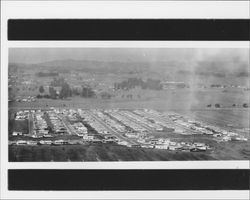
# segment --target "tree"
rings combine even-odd
[[[80,94],[80,93],[77,88],[73,88],[72,91],[72,95],[75,95],[79,96]]]
[[[244,108],[248,108],[248,104],[246,103],[244,103],[243,106]]]
[[[40,86],[39,88],[39,92],[41,93],[45,93],[43,92],[45,91],[43,86]]]
[[[59,98],[63,99],[68,97],[72,96],[72,92],[70,86],[65,82],[62,86],[62,88],[59,95]]]
[[[101,93],[102,100],[103,99],[110,99],[112,95],[107,92],[105,92]]]
[[[218,104],[215,104],[215,106],[216,108],[220,108],[220,104],[216,103]]]
[[[88,86],[82,86],[81,96],[83,97],[90,98],[96,96],[95,92]]]
[[[57,93],[56,95],[56,91],[53,87],[49,87],[49,92],[50,96],[52,99],[56,99]]]

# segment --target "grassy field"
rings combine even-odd
[[[21,147],[11,146],[9,150],[9,160],[12,161],[155,161],[180,160],[186,160],[213,159],[207,154],[195,153],[182,153],[170,152],[162,150],[155,150],[143,149],[129,148],[117,145],[76,145],[72,146],[41,146],[37,147],[23,146]]]
[[[249,114],[250,116],[250,110],[248,109],[223,109],[211,110],[207,109],[207,110],[187,111],[177,111],[181,114],[185,114],[183,115],[189,116],[200,121],[206,122],[210,124],[212,124],[228,129],[232,128],[235,129],[249,128],[250,119]]]
[[[167,161],[208,160],[248,160],[250,157],[250,153],[249,149],[247,145],[243,145],[241,150],[239,154],[235,154],[234,151],[235,147],[231,146],[226,148],[226,152],[224,146],[222,146],[215,151],[213,150],[205,152],[173,152],[165,150],[152,149],[134,148],[130,148],[118,145],[107,145],[103,144],[101,145],[88,144],[84,145],[75,145],[53,146],[10,146],[9,151],[9,161],[29,162],[30,161]]]
[[[91,108],[125,108],[129,109],[146,108],[158,109],[162,110],[177,109],[183,110],[198,109],[205,109],[208,104],[214,104],[218,103],[221,104],[221,107],[230,107],[234,104],[238,104],[241,105],[249,102],[249,92],[239,91],[222,92],[222,90],[198,90],[194,91],[190,89],[181,89],[177,90],[154,91],[150,90],[138,90],[133,92],[133,96],[137,97],[138,93],[140,96],[140,98],[129,99],[117,97],[107,100],[91,98],[92,99],[77,97],[72,97],[71,99],[65,100],[39,99],[35,102],[14,102],[10,103],[10,108],[14,107],[19,108],[32,107],[30,108],[49,107],[53,106],[56,107],[79,107],[88,109]]]
[[[11,133],[15,131],[20,132],[22,132],[24,134],[28,134],[29,131],[28,126],[28,120],[24,120],[16,121],[12,119],[12,120],[9,121],[9,133]]]

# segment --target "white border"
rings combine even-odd
[[[7,14],[13,18],[149,18],[153,19],[166,18],[172,19],[177,18],[189,18],[193,19],[197,18],[236,19],[249,19],[249,1],[175,1],[142,1],[137,1],[94,1],[62,1],[64,2],[56,1],[3,1],[2,4],[4,8],[2,11],[4,16]]]
[[[245,200],[249,200],[249,191],[234,191],[230,190],[226,191],[216,191],[210,190],[212,191],[128,191],[83,191],[59,191],[61,192],[55,191],[16,191],[8,192],[8,197],[4,199],[8,199],[22,199],[36,199],[34,198],[43,199],[94,199],[150,199],[148,200],[157,199],[165,199],[178,200],[183,199],[198,200],[205,199],[212,200],[210,199],[221,200],[240,200],[244,199]]]
[[[250,41],[62,41],[8,41],[8,48],[226,48],[249,48]]]
[[[249,169],[250,166],[248,161],[233,160],[235,161],[140,161],[136,162],[136,161],[112,162],[72,162],[8,162],[8,169],[18,169],[22,168],[27,169]]]
[[[72,169],[70,168],[99,169],[114,168],[119,169],[123,168],[132,169],[136,168],[145,169],[153,168],[158,169],[180,169],[185,167],[185,169],[249,169],[249,161],[191,161],[151,162],[139,162],[125,162],[115,162],[90,163],[92,162],[80,163],[76,162],[68,163],[8,163],[6,152],[8,152],[7,135],[3,134],[7,131],[7,119],[6,115],[7,111],[7,75],[8,47],[32,47],[36,46],[45,47],[83,47],[81,46],[96,47],[101,46],[100,42],[50,42],[7,42],[7,19],[14,18],[114,18],[152,18],[156,19],[161,18],[194,18],[240,19],[249,19],[249,1],[235,2],[231,1],[195,2],[186,1],[170,2],[156,1],[152,2],[148,1],[126,2],[105,1],[83,2],[38,1],[34,2],[30,1],[1,1],[1,68],[1,142],[0,146],[1,150],[1,176],[0,180],[1,190],[1,198],[6,199],[13,199],[17,198],[24,199],[44,198],[63,199],[104,198],[112,199],[117,198],[142,198],[152,199],[163,198],[178,199],[182,198],[199,199],[206,197],[210,199],[219,199],[223,198],[232,199],[249,199],[249,191],[180,191],[160,191],[154,192],[150,191],[126,192],[109,192],[107,191],[91,192],[16,192],[7,190],[7,169],[24,168],[35,168]],[[108,42],[102,43],[103,47],[114,47],[123,46],[124,48],[135,47],[158,47],[161,43],[163,47],[182,48],[191,48],[197,46],[204,48],[249,48],[249,42],[177,42],[173,41],[169,42],[135,42],[128,44],[128,42]]]

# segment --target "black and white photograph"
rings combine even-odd
[[[249,92],[249,50],[241,48],[97,48],[9,48],[8,76],[9,128],[9,161],[13,162],[58,161],[91,161],[95,162],[110,161],[181,161],[204,160],[250,160],[249,141]]]
[[[1,2],[1,74],[0,199],[232,199],[249,199],[250,135],[250,96],[249,1],[45,1],[6,1]]]

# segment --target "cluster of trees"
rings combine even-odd
[[[128,80],[125,80],[119,83],[114,83],[114,89],[117,90],[121,89],[126,90],[132,89],[139,86],[140,87],[143,89],[160,90],[163,88],[160,80],[150,79],[150,78],[145,81],[144,81],[140,78],[128,78]]]
[[[87,86],[82,86],[82,88],[80,89],[75,88],[71,89],[71,88],[67,82],[62,78],[57,78],[59,79],[54,78],[49,87],[49,94],[47,94],[43,95],[43,94],[45,91],[43,86],[40,86],[39,88],[39,92],[40,94],[36,97],[40,98],[44,97],[45,98],[50,98],[55,99],[60,98],[58,99],[63,99],[74,96],[80,96],[85,98],[89,98],[97,96],[96,95],[94,91],[93,91],[91,87]],[[59,87],[61,88],[59,92],[56,91],[55,87]]]
[[[58,95],[56,91],[53,87],[50,86],[49,89],[49,94],[44,94],[45,90],[43,86],[40,86],[39,89],[39,93],[41,93],[37,95],[37,98],[50,98],[55,99],[59,96]]]
[[[59,87],[65,84],[66,83],[67,83],[63,77],[59,77],[61,78],[55,78],[51,81],[50,85],[53,87]]]

